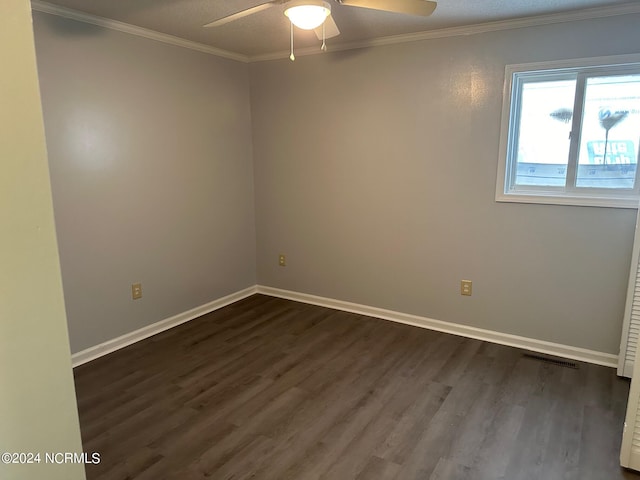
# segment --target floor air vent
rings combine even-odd
[[[538,354],[530,353],[524,353],[523,355],[524,357],[536,360],[555,365],[569,368],[578,369],[578,363],[568,360],[559,359]]]

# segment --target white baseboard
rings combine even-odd
[[[617,373],[619,377],[620,376],[628,378],[632,378],[634,366],[634,364],[633,360],[631,360],[627,359],[622,365],[618,365],[618,369]]]
[[[103,343],[76,353],[72,355],[72,366],[76,367],[139,341],[216,310],[257,293],[257,286],[252,286],[247,288],[173,316]]]
[[[259,285],[257,285],[257,293],[301,302],[359,314],[438,331],[528,350],[604,366],[616,368],[619,360],[617,355],[519,336],[458,324],[436,320],[424,317],[338,300],[292,291]]]
[[[72,366],[76,367],[112,352],[221,308],[257,293],[359,314],[442,332],[514,347],[614,368],[619,364],[617,355],[571,346],[452,323],[415,315],[292,291],[259,285],[255,285],[145,327],[79,352],[72,355]]]

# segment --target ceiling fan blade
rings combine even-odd
[[[324,36],[325,40],[331,38],[338,36],[340,32],[331,14],[326,19],[323,25],[325,29]],[[319,40],[323,40],[323,27],[322,25],[314,29],[314,31]]]
[[[221,18],[207,24],[203,25],[203,27],[215,27],[220,26],[225,24],[262,11],[282,2],[277,0],[274,0],[264,3],[258,5],[235,13]]]
[[[432,14],[438,4],[434,1],[422,0],[338,0],[342,5],[367,8],[372,9],[405,14],[424,16],[428,16]]]

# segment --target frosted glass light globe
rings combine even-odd
[[[321,25],[330,13],[330,6],[327,2],[321,1],[307,0],[309,1],[294,2],[290,2],[284,12],[293,24],[299,28],[306,30],[311,30]]]

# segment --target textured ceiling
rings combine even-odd
[[[284,7],[277,6],[218,27],[203,29],[202,25],[224,16],[261,3],[266,0],[48,0],[48,4],[60,6],[189,40],[254,59],[287,51],[289,47],[289,22],[283,14]],[[341,32],[339,36],[326,41],[329,49],[351,44],[368,42],[378,38],[514,19],[519,18],[581,11],[594,8],[627,6],[640,12],[640,1],[598,0],[440,0],[433,15],[425,18],[344,6],[331,0],[332,15]],[[296,48],[319,47],[319,42],[313,32],[296,30],[295,37]]]

